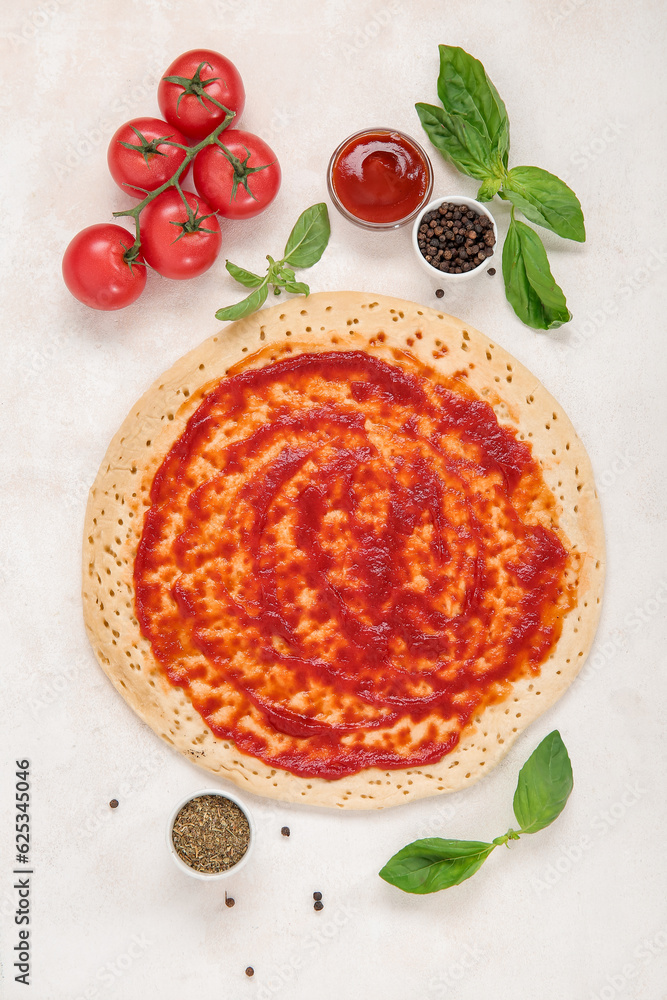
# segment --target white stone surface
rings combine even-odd
[[[322,2],[262,0],[27,0],[0,5],[3,133],[0,523],[0,621],[2,629],[0,800],[0,995],[4,998],[131,1000],[370,997],[378,1000],[583,998],[661,1000],[667,997],[667,897],[664,860],[667,687],[665,676],[665,341],[667,240],[664,233],[665,13],[660,0],[496,0],[355,0]],[[250,799],[260,834],[255,860],[229,885],[237,906],[225,908],[223,888],[189,880],[176,870],[164,847],[164,824],[175,801],[211,780],[158,741],[120,699],[97,666],[84,635],[80,602],[80,538],[86,494],[110,438],[135,399],[164,368],[219,327],[212,314],[237,293],[223,267],[225,255],[250,268],[278,250],[301,209],[326,197],[325,170],[330,152],[344,136],[366,125],[389,124],[422,138],[413,104],[435,99],[438,42],[458,43],[481,58],[507,104],[512,124],[512,163],[537,163],[572,184],[585,208],[589,241],[581,247],[545,235],[555,275],[566,291],[575,319],[560,331],[541,335],[521,326],[505,301],[500,275],[469,283],[441,303],[517,355],[562,402],[589,449],[602,492],[608,544],[608,582],[600,631],[587,672],[484,781],[463,793],[373,815],[335,813]],[[71,299],[60,278],[60,257],[71,235],[127,203],[106,172],[106,142],[124,119],[157,112],[154,84],[177,53],[201,44],[222,51],[236,63],[247,87],[243,126],[264,136],[278,153],[285,173],[279,200],[252,222],[224,225],[223,257],[205,277],[181,284],[150,276],[147,292],[132,309],[96,314]],[[494,855],[476,877],[457,889],[425,897],[403,895],[375,874],[391,853],[420,834],[491,839],[512,823],[511,804],[518,768],[541,737],[558,726],[572,756],[577,787],[555,826]],[[324,258],[307,276],[314,289],[364,289],[435,304],[434,287],[411,257],[408,231],[376,235],[354,228],[332,211],[332,240]],[[32,990],[13,982],[13,760],[24,756],[32,761],[33,831]],[[476,186],[433,153],[437,193],[475,194]],[[496,201],[494,212],[504,235],[508,211]],[[314,914],[311,893],[324,892],[325,910]]]

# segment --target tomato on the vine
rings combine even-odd
[[[124,191],[143,198],[146,191],[153,191],[166,182],[185,160],[186,150],[167,144],[167,140],[188,147],[188,140],[177,128],[157,118],[143,117],[125,123],[115,132],[108,147],[107,158],[109,169],[114,180]]]
[[[112,224],[98,224],[85,228],[72,239],[65,251],[62,264],[63,277],[70,292],[80,301],[90,307],[101,310],[114,310],[126,307],[138,298],[146,285],[146,268],[141,262],[141,257],[130,264],[125,259],[126,252],[131,248],[134,242],[132,235],[123,227]]]
[[[165,119],[192,139],[201,140],[222,122],[226,113],[220,105],[235,113],[237,121],[241,114],[245,101],[245,90],[239,73],[231,61],[217,52],[204,49],[194,49],[179,56],[168,68],[158,87],[158,104]]]
[[[196,188],[220,215],[233,219],[246,219],[257,215],[270,205],[278,193],[281,181],[281,170],[275,154],[263,140],[254,134],[236,129],[227,129],[219,137],[226,150],[217,145],[207,146],[196,155],[193,168],[193,178]]]
[[[166,278],[185,279],[203,274],[213,263],[221,250],[221,237],[219,223],[213,211],[204,199],[191,192],[183,191],[191,212],[187,210],[183,200],[176,189],[172,187],[156,197],[142,212],[140,220],[141,250],[147,263]]]

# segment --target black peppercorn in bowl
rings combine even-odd
[[[424,269],[440,281],[458,282],[467,280],[485,271],[494,259],[497,242],[497,230],[495,221],[485,205],[473,199],[462,196],[444,196],[433,200],[426,205],[415,220],[412,232],[412,241],[415,252]]]
[[[172,858],[179,869],[195,878],[206,881],[218,881],[238,872],[247,862],[255,841],[255,826],[249,809],[234,793],[208,788],[187,796],[179,802],[171,814],[167,827],[167,845]]]

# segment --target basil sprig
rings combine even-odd
[[[460,47],[440,45],[440,70],[436,88],[442,107],[420,103],[415,106],[421,122],[433,145],[460,171],[482,182],[476,195],[479,201],[491,201],[496,195],[508,201],[530,221],[565,238],[585,242],[584,216],[576,195],[560,178],[540,168],[531,166],[508,167],[510,132],[509,119],[503,102],[481,63]],[[572,319],[563,294],[551,275],[544,247],[538,235],[523,223],[514,223],[514,213],[503,252],[503,270],[507,298],[521,320],[535,329],[553,329]]]
[[[464,841],[439,838],[427,838],[413,842],[395,854],[379,872],[380,877],[403,891],[416,894],[426,894],[457,885],[474,875],[497,846],[519,839],[521,835],[535,833],[551,824],[563,810],[573,786],[572,768],[567,751],[558,731],[552,731],[539,745],[521,769],[513,803],[514,813],[519,826],[518,830],[509,829],[506,833],[490,842]]]
[[[232,277],[245,287],[253,289],[247,297],[236,304],[219,309],[215,315],[218,320],[229,321],[243,318],[260,308],[266,302],[270,286],[277,296],[282,289],[293,294],[310,294],[309,285],[296,280],[294,268],[307,268],[319,261],[328,243],[330,235],[330,225],[327,207],[324,203],[319,203],[305,210],[299,217],[291,232],[286,244],[283,258],[277,261],[267,254],[269,265],[265,275],[258,275],[227,261],[226,268]]]

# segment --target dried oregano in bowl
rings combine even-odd
[[[238,869],[247,858],[252,839],[252,822],[248,811],[235,797],[211,790],[205,790],[179,804],[169,824],[168,837],[171,850],[179,867],[185,867],[191,874],[201,877],[215,877]]]

